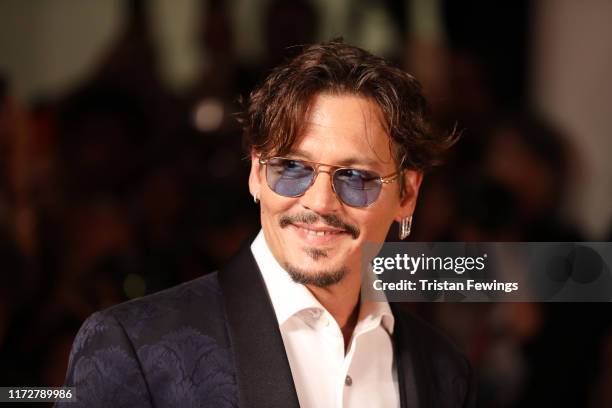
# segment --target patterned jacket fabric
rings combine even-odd
[[[82,326],[74,342],[70,357],[66,385],[75,387],[78,404],[66,403],[65,407],[111,407],[115,408],[160,407],[238,407],[238,393],[232,358],[220,300],[221,295],[216,272],[176,287],[93,314]]]

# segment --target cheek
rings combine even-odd
[[[262,195],[260,204],[262,216],[274,217],[286,213],[291,208],[295,205],[296,199],[292,198],[282,197],[268,191]]]
[[[394,220],[396,209],[392,206],[388,205],[386,206],[382,206],[375,211],[368,215],[367,219],[364,220],[363,224],[367,237],[363,237],[367,240],[378,242],[382,242],[386,237],[389,229]]]
[[[370,225],[368,231],[367,236],[366,240],[374,242],[383,242],[387,235],[391,222],[386,219],[378,219]]]
[[[389,217],[384,217],[377,213],[372,216],[358,218],[358,217],[353,218],[353,223],[359,227],[361,232],[361,235],[359,239],[361,243],[366,242],[379,242],[384,240],[386,236],[388,228],[390,224]]]

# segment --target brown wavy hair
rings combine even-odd
[[[457,139],[456,133],[445,134],[435,131],[430,119],[429,107],[417,80],[408,73],[390,65],[383,59],[357,47],[346,44],[339,40],[308,46],[297,56],[273,70],[267,78],[243,102],[243,111],[238,115],[243,129],[244,142],[246,150],[266,157],[287,154],[301,133],[310,104],[315,96],[322,93],[331,94],[348,94],[362,96],[374,101],[382,111],[390,139],[390,147],[398,171],[406,169],[425,171],[440,163],[442,155]]]

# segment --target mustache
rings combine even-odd
[[[280,227],[284,228],[291,224],[300,223],[310,225],[314,224],[321,220],[329,226],[340,229],[350,234],[355,239],[359,238],[360,232],[358,227],[343,221],[337,216],[332,214],[324,215],[320,215],[312,213],[303,213],[296,215],[282,215],[279,221]]]

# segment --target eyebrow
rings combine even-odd
[[[368,158],[349,157],[340,160],[336,165],[349,167],[352,166],[377,167],[381,164],[379,161]],[[312,157],[306,152],[302,150],[298,149],[293,149],[288,152],[288,154],[297,158],[301,158],[308,161],[312,161]]]

